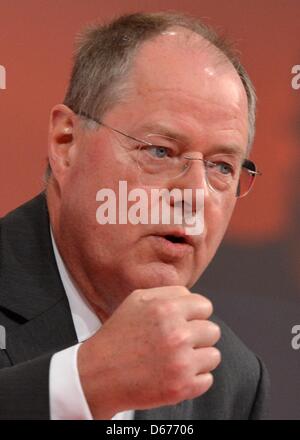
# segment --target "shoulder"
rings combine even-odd
[[[41,214],[45,212],[47,208],[46,201],[46,196],[45,192],[42,192],[36,196],[32,199],[15,208],[0,219],[0,229],[11,229],[15,231],[18,229],[28,228],[28,224],[34,221],[40,221]]]
[[[44,236],[49,228],[46,198],[45,193],[40,193],[39,195],[10,212],[0,219],[0,261],[2,258],[4,264],[6,259],[12,260],[12,255],[14,258],[10,263],[15,263],[23,258],[23,263],[26,263],[25,253],[27,248],[32,247],[38,243],[38,237]]]
[[[223,322],[220,318],[214,315],[211,319],[221,327],[221,338],[217,345],[222,355],[223,372],[231,376],[234,383],[241,382],[246,386],[252,384],[256,384],[259,379],[261,370],[261,363],[257,357],[240,339],[231,329],[228,325]]]

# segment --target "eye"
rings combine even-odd
[[[234,174],[234,172],[233,168],[230,164],[223,162],[220,163],[216,165],[219,167],[221,173],[224,174]]]
[[[148,153],[152,156],[157,159],[163,159],[170,156],[171,155],[171,151],[169,148],[161,146],[154,146],[154,145],[145,148]]]
[[[218,172],[223,175],[234,175],[234,169],[232,165],[226,162],[225,162],[219,161],[221,162],[209,162],[208,164],[208,168],[213,168]]]

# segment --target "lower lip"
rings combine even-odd
[[[154,246],[159,252],[172,259],[180,259],[185,257],[190,253],[193,251],[193,247],[189,244],[185,243],[174,243],[168,240],[162,236],[151,236],[152,241]]]

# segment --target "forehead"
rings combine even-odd
[[[173,28],[148,41],[141,46],[134,60],[131,76],[134,91],[139,97],[161,92],[171,91],[215,104],[239,109],[247,115],[248,111],[248,106],[246,92],[239,76],[234,67],[222,53],[201,36],[183,28]]]
[[[113,127],[117,127],[125,132],[141,138],[149,124],[153,127],[152,132],[157,133],[158,123],[163,122],[172,132],[183,133],[189,138],[188,144],[204,152],[217,149],[221,146],[239,145],[246,154],[248,139],[248,106],[246,92],[237,72],[228,60],[213,47],[197,35],[182,35],[182,31],[172,30],[144,43],[137,52],[126,85],[127,92],[113,108],[106,115],[106,122]]]

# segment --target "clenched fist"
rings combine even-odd
[[[215,369],[221,360],[220,352],[213,346],[220,338],[220,328],[208,319],[212,313],[212,303],[200,294],[193,294],[183,286],[169,286],[135,291],[131,293],[95,335],[81,345],[78,354],[78,368],[83,389],[94,418],[108,419],[118,412],[130,409],[146,409],[179,403],[184,400],[194,398],[206,392],[211,386],[213,382],[211,371]]]

